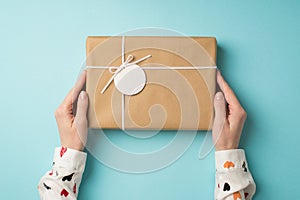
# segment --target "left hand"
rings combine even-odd
[[[55,114],[60,136],[60,139],[62,147],[70,148],[76,150],[82,151],[86,143],[87,137],[87,115],[88,101],[88,97],[85,91],[81,91],[84,86],[86,79],[86,71],[84,71],[78,80],[75,85],[69,92],[60,106],[56,109]],[[77,108],[76,115],[73,111],[73,107],[77,99]]]

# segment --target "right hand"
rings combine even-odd
[[[219,71],[217,73],[217,81],[220,88],[222,92],[216,93],[214,100],[215,118],[212,131],[213,140],[215,145],[215,150],[217,151],[222,150],[237,149],[239,145],[240,138],[242,131],[247,115],[245,111],[239,102],[233,91],[224,79]],[[226,101],[228,105],[227,108]]]

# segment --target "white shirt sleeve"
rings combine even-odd
[[[65,199],[72,200],[76,200],[77,198],[78,191],[81,181],[82,175],[84,171],[86,160],[86,153],[68,148],[60,147],[55,149],[52,170],[48,172],[41,178],[39,183],[38,188],[40,195],[41,200]]]
[[[251,200],[256,190],[256,186],[249,170],[245,155],[244,150],[240,149],[234,149],[230,150],[216,151],[215,154],[216,167],[215,188],[215,200]]]

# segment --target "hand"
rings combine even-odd
[[[212,131],[213,140],[215,144],[216,151],[221,150],[235,149],[238,148],[241,134],[247,115],[244,109],[243,109],[234,93],[222,76],[218,70],[217,75],[217,81],[220,88],[222,92],[216,93],[214,101],[215,114],[215,118]],[[227,108],[226,101],[228,105]]]
[[[57,123],[59,131],[61,144],[64,147],[70,148],[76,150],[82,151],[86,143],[87,137],[87,119],[88,97],[85,91],[81,91],[84,86],[86,79],[86,71],[84,71],[78,80],[75,85],[69,92],[60,106],[55,110],[55,116]],[[76,105],[76,99],[77,101],[77,107],[76,116],[73,110],[73,106]]]

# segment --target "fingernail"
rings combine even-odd
[[[223,93],[219,92],[216,94],[216,100],[222,100],[223,95],[221,94]]]
[[[85,97],[85,93],[86,92],[82,91],[80,93],[80,98],[83,100]]]

